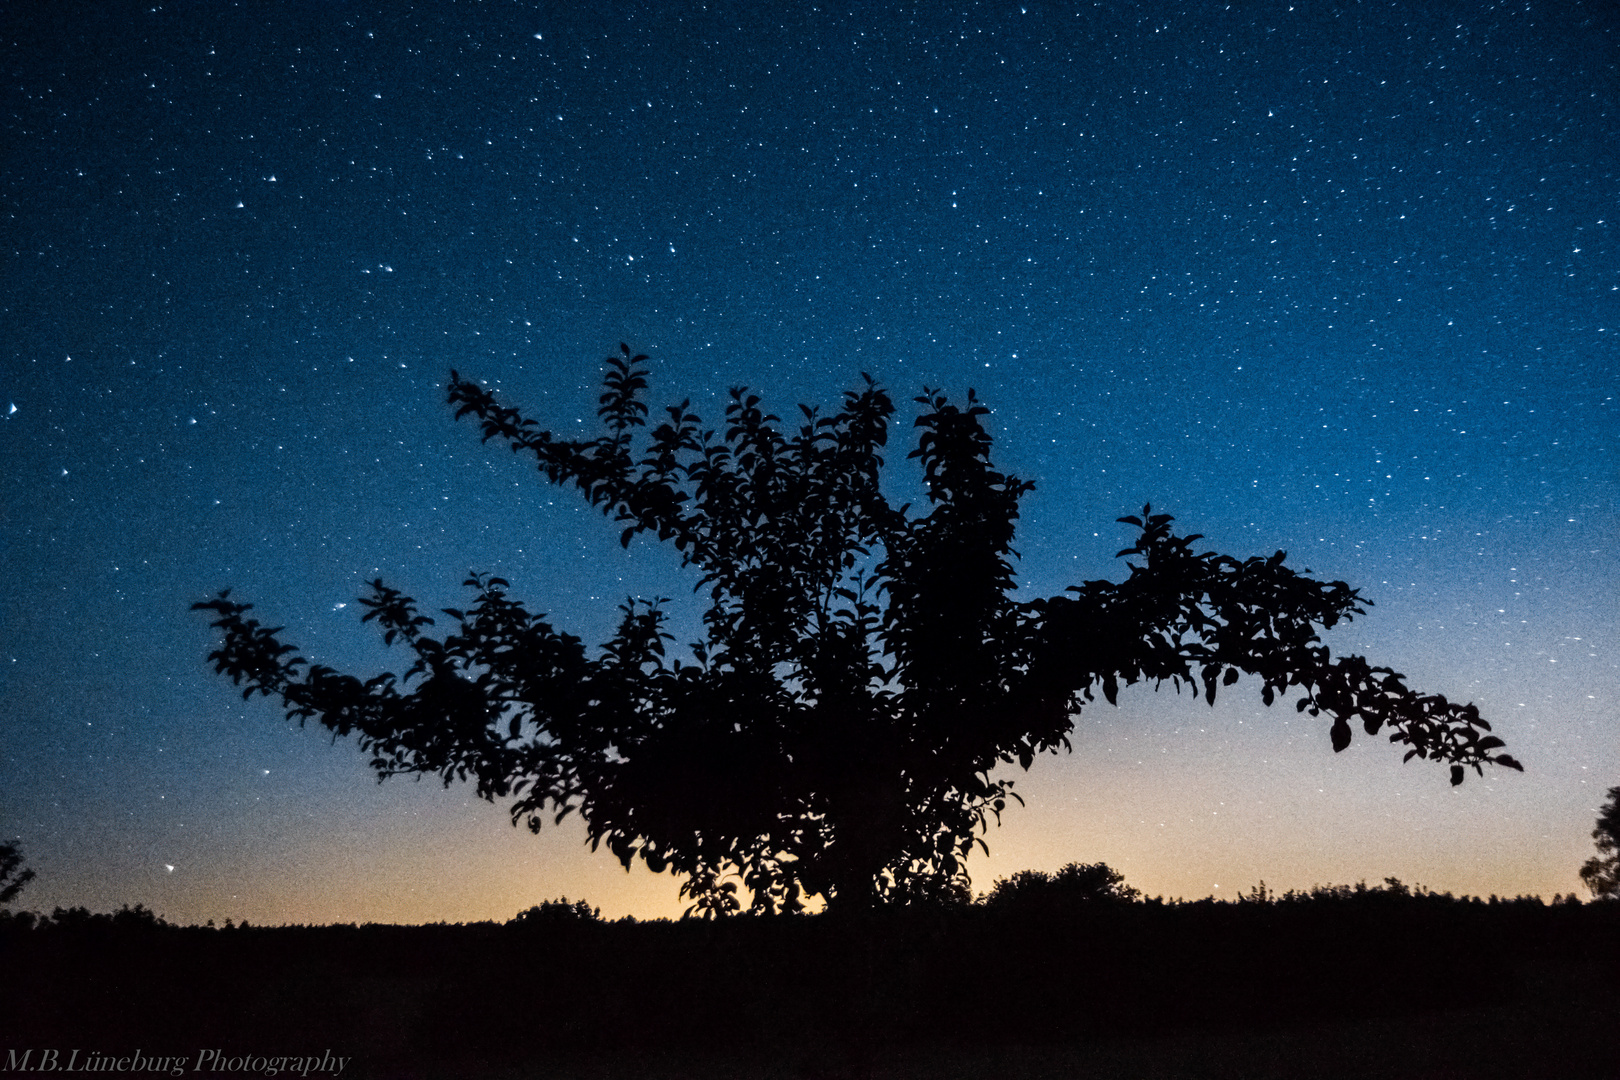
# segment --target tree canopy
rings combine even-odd
[[[1007,878],[997,880],[985,898],[985,904],[992,909],[1003,909],[1027,915],[1070,916],[1079,904],[1129,903],[1141,899],[1141,892],[1126,883],[1122,874],[1105,863],[1085,864],[1073,862],[1051,875],[1033,870],[1020,871]]]
[[[465,580],[474,600],[435,638],[413,599],[379,579],[361,601],[389,644],[404,644],[412,666],[363,680],[307,661],[226,591],[194,607],[213,612],[225,640],[208,659],[244,691],[280,698],[289,718],[356,736],[379,776],[412,773],[469,781],[533,830],[578,811],[592,846],[686,876],[683,889],[701,913],[799,910],[808,896],[845,908],[948,891],[967,882],[963,860],[1016,795],[996,767],[1069,747],[1068,735],[1081,709],[1136,682],[1187,684],[1208,699],[1249,673],[1267,705],[1292,691],[1297,710],[1324,718],[1335,751],[1350,745],[1354,725],[1449,767],[1452,785],[1488,763],[1519,769],[1476,708],[1408,689],[1399,673],[1356,656],[1331,657],[1318,632],[1365,612],[1359,592],[1343,582],[1319,582],[1286,566],[1284,553],[1240,559],[1195,548],[1199,535],[1177,536],[1166,513],[1119,518],[1137,531],[1124,582],[1087,581],[1049,599],[1014,600],[1013,538],[1020,500],[1034,485],[993,467],[985,407],[971,389],[962,405],[925,386],[914,428],[927,504],[892,506],[879,485],[894,403],[868,375],[831,415],[802,404],[795,428],[763,410],[757,394],[733,388],[720,430],[706,429],[685,400],[649,424],[646,359],[623,347],[607,361],[597,438],[563,439],[452,370],[447,399],[490,440],[534,457],[547,482],[572,487],[620,527],[622,544],[645,532],[675,547],[706,601],[703,636],[684,657],[671,650],[664,599],[626,601],[616,632],[597,654],[510,595],[507,580],[474,572]]]
[[[1620,899],[1620,785],[1609,789],[1607,800],[1601,810],[1592,834],[1598,853],[1585,863],[1579,874],[1596,898]]]

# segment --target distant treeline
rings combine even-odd
[[[180,927],[139,906],[103,916],[74,907],[45,916],[0,914],[0,947],[6,960],[0,1006],[11,1030],[32,1046],[167,1047],[329,1048],[368,1061],[431,1060],[476,1052],[479,1061],[561,1060],[610,1048],[616,1053],[915,1045],[977,1047],[1159,1037],[1186,1031],[1264,1031],[1326,1021],[1413,1017],[1524,1006],[1608,1010],[1620,1004],[1620,903],[1463,898],[1387,883],[1274,894],[1261,886],[1230,902],[1142,900],[1115,879],[1099,890],[1072,873],[1015,876],[979,903],[917,903],[854,918],[787,916],[671,921],[603,920],[584,902],[551,901],[502,924]]]

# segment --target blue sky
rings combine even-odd
[[[450,368],[489,382],[557,431],[591,431],[601,358],[623,341],[652,356],[654,402],[691,399],[712,420],[729,385],[756,386],[778,412],[834,400],[867,370],[904,402],[927,385],[988,401],[1000,466],[1037,481],[1020,526],[1020,586],[1035,596],[1122,571],[1123,516],[1149,501],[1228,554],[1271,553],[1359,587],[1377,606],[1328,641],[1406,672],[1415,686],[1478,703],[1528,770],[1447,787],[1444,773],[1366,738],[1334,756],[1324,728],[1239,686],[1215,708],[1145,687],[1079,718],[1073,756],[1039,761],[974,878],[1104,859],[1150,894],[1193,896],[1389,876],[1470,894],[1573,891],[1602,793],[1620,780],[1616,655],[1617,211],[1615,17],[1604,5],[966,5],[871,12],[631,3],[596,7],[293,5],[268,11],[112,4],[61,23],[12,14],[4,26],[0,379],[0,534],[10,584],[0,596],[0,824],[40,871],[26,905],[145,903],[178,920],[328,921],[502,918],[545,897],[584,895],[612,915],[675,913],[677,883],[590,854],[567,827],[533,838],[460,788],[371,780],[358,753],[240,699],[204,666],[210,632],[188,604],[230,586],[312,656],[367,673],[388,663],[352,600],[378,574],[434,606],[456,604],[467,568],[496,571],[560,626],[600,641],[625,595],[686,595],[670,553],[642,541],[621,552],[611,525],[449,416],[442,393]],[[912,483],[896,441],[891,484]]]

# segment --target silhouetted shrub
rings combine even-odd
[[[1032,870],[1020,871],[1007,878],[998,879],[983,902],[989,909],[1015,912],[1058,912],[1083,904],[1109,904],[1134,902],[1142,897],[1140,891],[1126,884],[1122,874],[1105,863],[1083,864],[1071,861],[1054,875]]]
[[[520,913],[511,920],[511,924],[526,925],[590,922],[600,921],[600,909],[591,907],[587,901],[581,900],[570,903],[566,898],[550,901],[545,901]]]

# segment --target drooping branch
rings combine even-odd
[[[1244,673],[1260,676],[1262,701],[1268,706],[1292,688],[1300,690],[1296,711],[1332,717],[1329,733],[1336,752],[1349,746],[1355,721],[1371,736],[1388,727],[1390,742],[1411,746],[1406,756],[1449,762],[1452,785],[1461,783],[1467,766],[1479,773],[1487,763],[1523,771],[1516,759],[1496,751],[1504,745],[1474,707],[1409,690],[1401,674],[1356,656],[1334,658],[1320,640],[1319,631],[1365,613],[1359,593],[1343,582],[1319,582],[1284,566],[1285,553],[1241,561],[1211,552],[1195,554],[1191,546],[1200,536],[1177,537],[1170,531],[1170,515],[1151,515],[1146,507],[1143,516],[1119,519],[1142,530],[1136,545],[1119,554],[1143,559],[1124,583],[1094,582],[1073,589],[1077,598],[1046,605],[1039,631],[1045,680],[1090,700],[1094,684],[1114,703],[1120,684],[1147,680],[1199,687],[1212,705],[1220,685],[1230,686]],[[1072,663],[1075,655],[1090,657],[1090,665]]]

